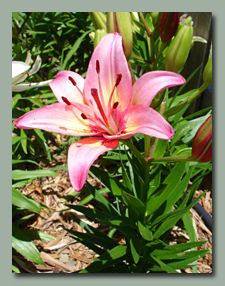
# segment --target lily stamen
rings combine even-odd
[[[107,125],[108,125],[108,121],[106,116],[102,107],[102,105],[100,101],[97,89],[93,89],[95,88],[91,89],[91,93],[97,105],[99,111],[102,117],[106,124]]]
[[[82,92],[77,85],[76,81],[70,76],[68,78],[74,86],[75,86],[82,96],[84,96]]]
[[[83,119],[87,119],[94,123],[95,125],[100,127],[103,130],[112,135],[113,135],[113,131],[112,133],[102,122],[98,117],[96,118],[90,114],[88,114],[88,117],[84,112],[83,114],[83,110],[78,104],[74,103],[71,103],[67,98],[63,96],[62,99],[67,105],[71,105],[73,106],[81,112],[81,116]],[[96,117],[96,114],[95,115]]]

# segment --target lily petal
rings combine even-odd
[[[71,105],[67,105],[64,103],[57,103],[40,108],[31,111],[25,114],[16,120],[14,122],[15,127],[25,129],[42,129],[47,131],[54,132],[67,135],[78,136],[85,136],[98,135],[98,133],[94,132],[88,123],[88,120],[84,120],[81,116],[81,111]]]
[[[12,85],[17,84],[15,83],[21,82],[27,77],[27,73],[26,72],[32,67],[24,62],[20,61],[12,61]]]
[[[102,92],[106,106],[107,106],[109,99],[111,93],[115,85],[118,73],[122,75],[122,78],[120,83],[116,88],[113,95],[112,104],[119,101],[119,108],[124,109],[130,105],[131,98],[132,92],[132,83],[130,73],[128,67],[127,61],[123,51],[122,44],[122,36],[117,33],[113,33],[105,35],[95,49],[92,55],[88,68],[85,81],[85,96],[88,100],[92,100],[91,93],[91,88],[96,88],[100,92],[99,82],[98,75],[96,71],[96,62],[98,59],[100,66],[100,70],[99,77],[100,79]]]
[[[183,84],[185,83],[185,79],[183,77],[176,73],[164,71],[153,71],[147,73],[143,75],[134,83],[133,88],[132,99],[131,106],[136,105],[141,105],[150,106],[151,103],[154,97],[161,91],[167,88]]]
[[[120,130],[122,131],[121,134],[110,136],[111,139],[125,139],[129,138],[135,134],[141,133],[163,139],[167,140],[171,139],[174,135],[174,130],[170,124],[165,120],[163,116],[152,108],[141,105],[137,105],[129,108],[120,120],[121,124]],[[110,137],[107,135],[102,135],[106,138]]]
[[[49,80],[45,81],[36,83],[25,83],[17,84],[12,86],[12,90],[13,92],[17,92],[27,90],[33,87],[41,87],[46,85],[50,83],[53,80]]]
[[[78,192],[81,190],[86,180],[90,167],[95,160],[102,154],[107,151],[114,149],[118,146],[119,142],[116,140],[109,141],[102,138],[97,137],[93,138],[87,138],[80,140],[76,142],[71,145],[68,151],[68,168],[70,181],[75,190]]]
[[[70,71],[62,71],[57,74],[55,79],[50,82],[49,85],[51,88],[54,94],[59,102],[62,102],[62,97],[66,97],[70,102],[84,103],[84,99],[82,95],[77,88],[72,84],[68,78],[70,76],[74,79],[77,84],[77,86],[80,90],[82,92],[83,92],[84,84],[84,78],[78,74],[74,72]]]
[[[42,61],[40,56],[38,55],[35,61],[35,62],[32,67],[30,71],[29,72],[29,76],[34,74],[37,73],[38,70],[40,69]]]

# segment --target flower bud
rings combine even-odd
[[[116,32],[115,22],[115,18],[114,16],[115,12],[107,12],[107,18],[106,23],[107,29],[107,33],[112,33]]]
[[[106,35],[106,31],[103,29],[99,30],[98,28],[95,32],[94,41],[93,39],[94,43],[94,48],[96,48],[96,47],[104,35]]]
[[[175,34],[177,30],[179,24],[180,12],[164,12],[161,17],[159,23],[159,31],[161,39],[162,42],[165,43],[169,42]]]
[[[124,53],[127,59],[128,60],[132,52],[133,42],[133,36],[132,27],[131,16],[129,12],[115,12],[115,17],[117,30],[122,36],[123,47]]]
[[[210,115],[200,127],[196,133],[194,139],[193,138],[192,151],[192,155],[196,160],[197,161],[202,163],[211,161],[212,159],[212,115]]]
[[[106,16],[101,12],[89,12],[89,14],[95,28],[96,29],[105,29],[106,31]]]
[[[169,47],[169,48],[165,57],[165,67],[167,71],[172,71],[178,73],[183,67],[188,57],[188,56],[191,46],[193,34],[193,28],[192,26],[188,24],[188,25],[184,24],[179,30],[173,41]]]
[[[212,56],[210,56],[206,65],[203,72],[203,78],[204,82],[208,84],[208,85],[212,84]]]

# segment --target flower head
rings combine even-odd
[[[40,68],[41,64],[41,59],[39,55],[37,57],[35,62],[31,68],[31,62],[32,62],[30,53],[28,50],[27,55],[25,62],[19,61],[12,61],[12,91],[18,92],[30,89],[32,87],[38,87],[46,85],[50,82],[50,80],[41,82],[39,83],[26,83],[22,84],[21,82],[22,82],[29,76],[36,73]]]
[[[90,61],[85,79],[75,72],[69,71],[63,71],[59,72],[54,80],[49,83],[51,88],[59,102],[54,104],[30,111],[15,121],[14,120],[15,127],[27,129],[37,128],[49,131],[76,136],[93,136],[77,141],[71,145],[68,152],[68,170],[71,183],[76,191],[80,191],[84,185],[90,166],[98,156],[109,150],[116,148],[119,143],[118,139],[126,139],[138,133],[142,133],[167,140],[172,138],[174,134],[174,130],[162,116],[153,109],[149,107],[153,98],[157,93],[166,88],[185,83],[184,79],[179,75],[171,72],[161,71],[150,72],[145,74],[137,80],[133,86],[127,62],[123,51],[121,34],[116,33],[112,33],[104,36],[94,51]]]
[[[212,159],[212,115],[210,115],[204,122],[197,131],[193,140],[192,149],[192,155],[197,161],[202,163],[211,161]]]
[[[165,43],[169,42],[175,34],[178,28],[179,23],[180,19],[180,12],[164,12],[161,17],[159,23],[159,31],[162,42]]]

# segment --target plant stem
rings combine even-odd
[[[156,158],[152,158],[146,161],[148,164],[154,162],[174,162],[189,161],[196,161],[196,159],[191,156],[177,156],[173,157],[168,157]]]
[[[184,102],[186,102],[190,104],[191,103],[208,87],[208,84],[204,82],[192,95],[187,98]]]
[[[145,160],[148,159],[150,151],[150,146],[151,148],[150,143],[150,139],[152,138],[148,135],[144,135],[144,148],[145,152],[144,156]]]
[[[130,61],[128,61],[128,66],[131,76],[132,82],[132,86],[135,82],[136,81],[135,76],[132,69]]]
[[[145,145],[145,155],[144,157],[147,162],[152,157],[158,142],[158,139],[160,138],[154,138],[152,144],[152,146],[150,146],[150,136],[146,135],[145,135],[144,139]],[[162,114],[165,112],[166,106],[166,102],[162,102],[160,106],[160,110],[159,113]]]
[[[145,20],[144,16],[142,12],[140,12],[138,13],[145,27],[148,37],[151,37],[152,35],[152,34]]]
[[[165,43],[161,43],[161,45],[159,49],[155,60],[153,66],[152,70],[156,70],[157,66],[157,63],[160,56],[166,45]]]

